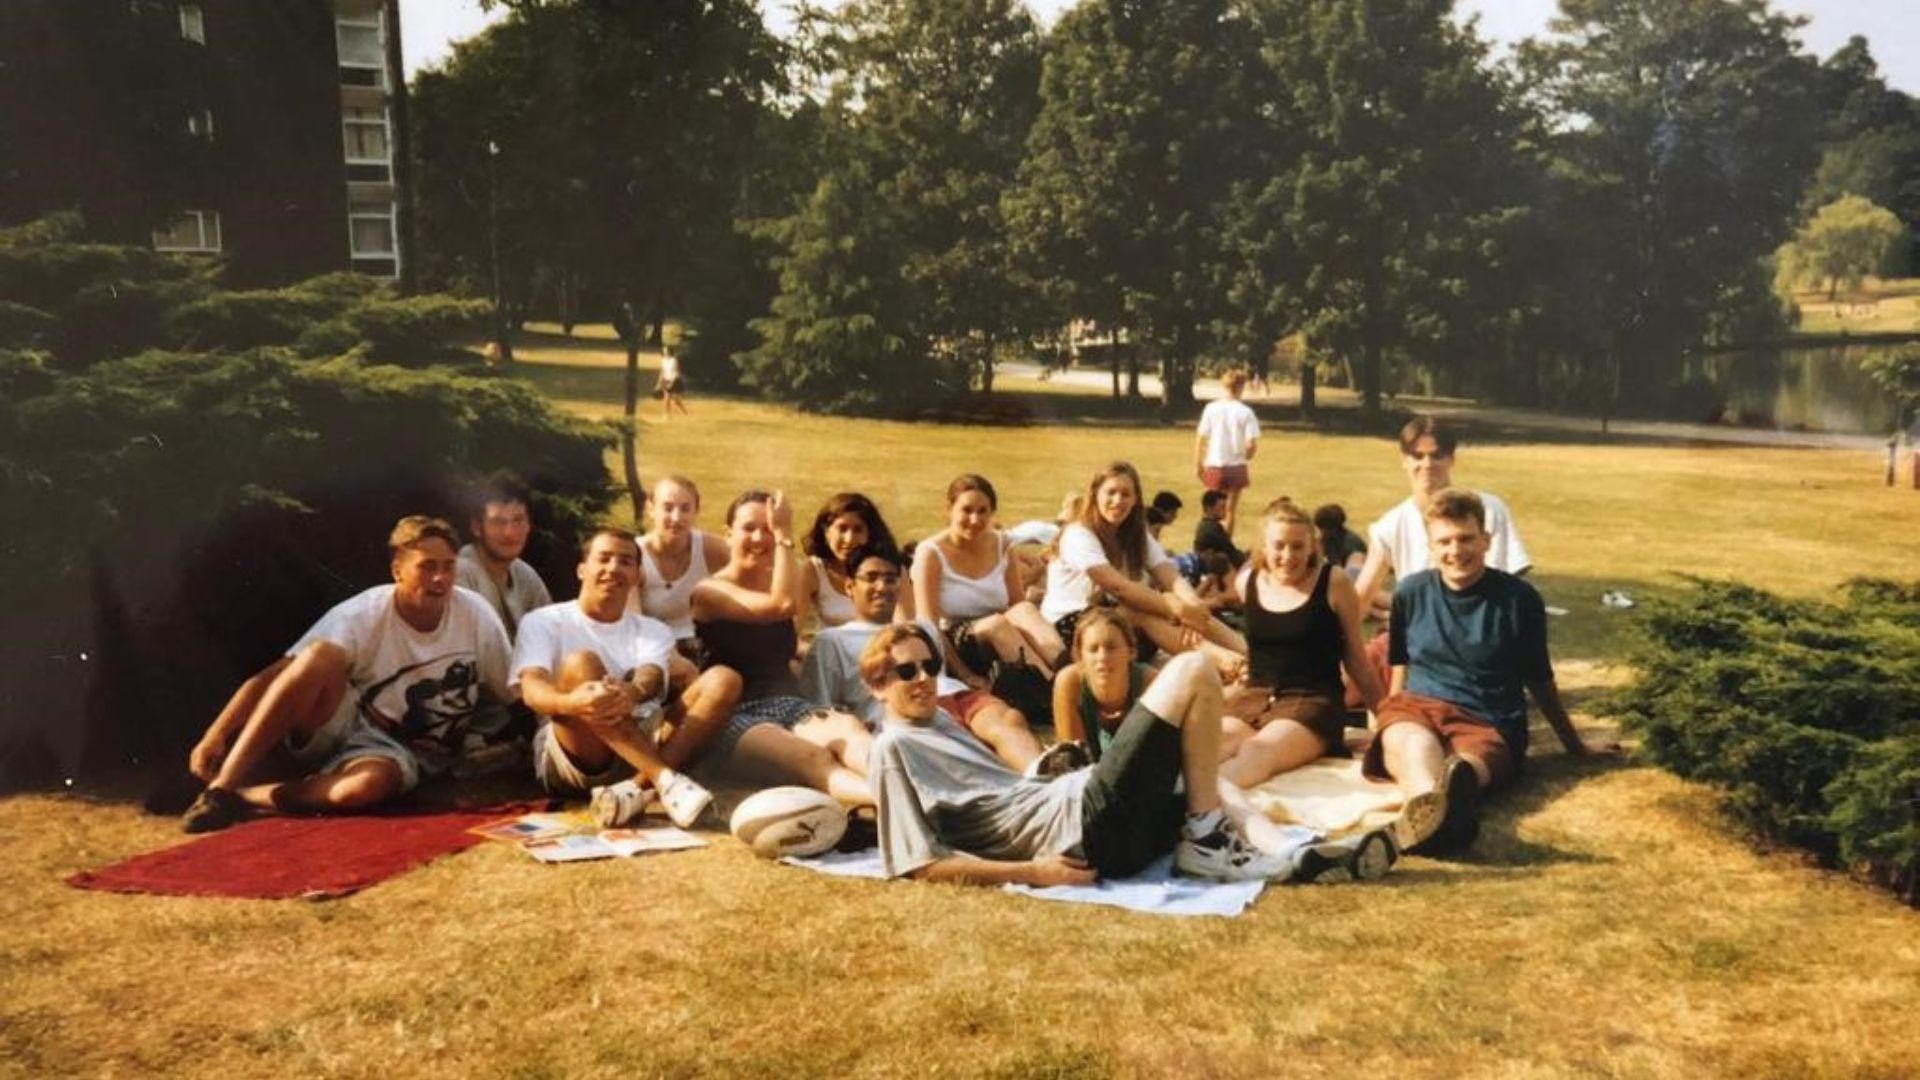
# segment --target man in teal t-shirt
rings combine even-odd
[[[1526,692],[1530,694],[1569,753],[1579,755],[1610,750],[1611,746],[1589,746],[1578,734],[1558,695],[1547,644],[1545,606],[1539,593],[1522,578],[1485,566],[1489,542],[1483,501],[1470,490],[1451,488],[1435,493],[1425,511],[1433,568],[1407,576],[1394,592],[1389,633],[1390,695],[1377,712],[1378,730],[1362,764],[1368,777],[1397,781],[1406,798],[1397,837],[1406,849],[1443,850],[1468,846],[1477,834],[1479,795],[1511,784],[1519,770],[1528,746]]]

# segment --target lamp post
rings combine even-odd
[[[488,224],[491,274],[494,309],[494,348],[501,363],[512,363],[513,357],[503,287],[499,243],[499,232],[497,212],[497,160],[500,150],[497,141],[489,139],[487,144],[488,158]]]

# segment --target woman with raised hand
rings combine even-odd
[[[1198,648],[1208,653],[1227,680],[1236,680],[1244,664],[1245,643],[1240,635],[1210,615],[1207,605],[1178,574],[1169,555],[1147,534],[1139,474],[1130,463],[1116,462],[1091,477],[1078,519],[1065,525],[1058,539],[1058,553],[1049,564],[1047,590],[1041,610],[1063,641],[1072,640],[1078,619],[1098,604],[1103,593],[1126,610],[1134,625],[1156,646],[1171,653]]]
[[[817,514],[804,542],[808,577],[801,590],[809,597],[822,627],[838,626],[857,617],[845,588],[847,574],[846,559],[852,552],[871,543],[898,550],[898,545],[874,502],[862,493],[844,492],[833,495]],[[914,614],[911,594],[902,594],[895,621],[912,621]]]
[[[872,737],[863,723],[851,714],[819,708],[805,698],[794,669],[798,641],[797,622],[807,607],[800,587],[803,571],[792,553],[792,509],[783,493],[747,490],[727,510],[729,561],[723,569],[693,587],[691,606],[695,627],[713,663],[726,665],[741,674],[743,686],[730,723],[715,740],[716,751],[743,771],[778,782],[798,782],[826,792],[848,806],[872,805],[875,799],[865,776]]]
[[[727,565],[729,556],[726,540],[695,528],[701,498],[695,484],[685,476],[672,475],[657,480],[648,503],[650,528],[640,541],[643,576],[628,606],[668,625],[680,643],[690,642],[695,636],[691,605],[692,590],[700,582]]]
[[[1364,652],[1358,591],[1346,572],[1322,556],[1313,517],[1284,497],[1267,507],[1254,555],[1236,579],[1245,614],[1249,657],[1245,683],[1229,689],[1223,727],[1223,777],[1244,788],[1329,754],[1344,754],[1345,702],[1340,672],[1343,664],[1370,710],[1381,702],[1385,691]]]
[[[964,474],[951,481],[946,494],[948,521],[946,529],[918,545],[911,570],[915,607],[921,619],[934,623],[942,632],[947,662],[955,677],[977,687],[984,686],[987,667],[995,660],[1029,665],[1050,682],[1055,672],[1050,662],[1064,651],[1064,643],[1036,606],[1025,599],[1019,568],[1011,555],[1012,543],[993,525],[998,497],[991,483],[977,474]]]

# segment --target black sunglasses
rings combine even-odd
[[[916,663],[906,662],[893,665],[892,671],[899,680],[904,682],[913,681],[918,673],[930,678],[938,676],[942,669],[942,660],[936,656]]]

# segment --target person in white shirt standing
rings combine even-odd
[[[1240,399],[1249,378],[1243,369],[1228,370],[1221,380],[1226,397],[1209,403],[1202,412],[1197,431],[1194,455],[1199,480],[1208,491],[1222,491],[1227,497],[1226,511],[1222,522],[1230,538],[1233,533],[1240,495],[1250,484],[1250,462],[1257,452],[1260,429],[1256,414]]]
[[[388,537],[392,583],[368,589],[334,607],[278,660],[242,684],[190,753],[189,770],[207,785],[183,817],[183,829],[196,833],[221,829],[262,811],[339,813],[375,805],[411,790],[423,775],[444,771],[463,750],[469,726],[482,706],[507,700],[508,639],[500,620],[480,596],[455,586],[457,533],[442,519],[416,515],[401,518]],[[272,750],[283,744],[306,773],[299,779],[271,782],[260,775]]]
[[[637,538],[623,529],[602,527],[587,539],[577,571],[581,586],[577,600],[550,605],[526,615],[513,656],[511,683],[543,723],[534,740],[534,774],[550,792],[593,793],[593,811],[604,826],[623,825],[641,812],[646,801],[643,783],[655,789],[673,822],[683,827],[694,825],[711,802],[709,792],[679,770],[725,723],[739,686],[738,677],[719,667],[695,680],[678,703],[668,704],[669,675],[676,655],[674,633],[664,622],[630,611],[626,605],[641,572]],[[663,720],[672,721],[672,730],[664,734]]]

